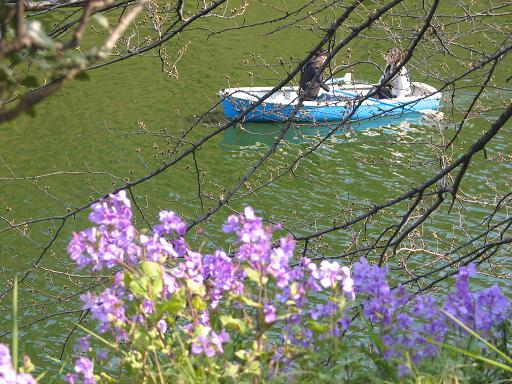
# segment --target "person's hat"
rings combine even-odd
[[[314,54],[315,57],[326,56],[329,54],[329,50],[325,48],[319,48]]]

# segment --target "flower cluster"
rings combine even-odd
[[[457,276],[454,291],[448,295],[444,308],[448,312],[474,330],[485,335],[496,336],[492,334],[493,326],[502,323],[509,315],[511,310],[509,301],[504,297],[497,285],[494,285],[479,292],[473,293],[470,288],[469,282],[469,278],[475,276],[477,272],[474,265],[471,264],[466,267],[461,267]]]
[[[272,232],[280,226],[264,226],[261,218],[257,217],[251,207],[246,207],[243,215],[229,217],[223,228],[224,232],[236,232],[240,246],[235,256],[240,266],[247,265],[244,270],[252,281],[266,288],[271,280],[275,282],[275,286],[270,290],[265,290],[267,299],[263,304],[263,318],[266,323],[271,324],[279,320],[287,320],[281,335],[284,345],[289,343],[306,348],[314,339],[315,334],[310,328],[325,329],[326,332],[318,334],[317,338],[338,337],[346,327],[346,321],[343,317],[344,300],[343,295],[351,300],[355,298],[353,282],[349,268],[341,265],[337,262],[322,261],[319,267],[308,258],[303,258],[298,266],[292,267],[290,262],[295,251],[295,242],[290,236],[282,237],[276,247],[272,243]],[[317,300],[309,300],[315,295]]]
[[[341,328],[343,301],[339,300],[340,294],[351,299],[355,297],[350,270],[336,262],[324,261],[318,266],[306,258],[298,266],[292,267],[290,262],[295,249],[295,242],[290,236],[282,237],[275,246],[271,235],[280,226],[265,225],[250,207],[246,207],[242,215],[230,216],[223,228],[225,232],[236,232],[239,248],[234,256],[229,256],[221,250],[205,255],[192,251],[183,237],[188,227],[175,212],[161,211],[159,217],[160,222],[151,233],[139,234],[132,224],[131,204],[123,191],[104,201],[94,204],[89,218],[94,226],[74,235],[68,247],[70,255],[80,268],[89,267],[94,271],[105,269],[121,269],[115,276],[112,286],[99,293],[88,293],[81,296],[85,309],[90,310],[93,319],[97,321],[99,333],[111,332],[117,342],[134,340],[146,348],[148,341],[158,335],[165,340],[167,332],[182,332],[192,354],[203,354],[210,357],[223,352],[223,345],[231,339],[228,330],[244,330],[255,325],[254,319],[246,315],[253,312],[267,324],[286,319],[288,324],[284,336],[287,342],[303,344],[311,332],[304,324],[309,321],[322,322],[326,318],[332,329],[332,335],[338,335]],[[80,360],[74,375],[67,376],[70,381],[82,374],[86,380],[93,380],[86,360]],[[307,296],[324,292],[325,298],[311,305]],[[236,307],[246,314],[241,318],[232,316]],[[211,321],[211,314],[215,315],[215,321]]]
[[[212,308],[215,309],[218,305],[222,297],[228,292],[238,295],[242,295],[244,286],[242,281],[245,277],[245,275],[225,252],[218,250],[212,255],[206,255],[203,259],[204,266],[203,273],[203,278],[208,282],[210,289],[208,290]]]
[[[364,258],[354,265],[354,277],[356,292],[362,295],[368,295],[368,299],[363,302],[364,314],[372,323],[380,326],[380,332],[382,339],[383,350],[379,351],[387,360],[406,361],[406,354],[410,355],[412,362],[417,363],[427,357],[435,356],[439,351],[431,341],[440,342],[446,338],[450,330],[450,325],[441,308],[451,314],[468,326],[476,331],[491,334],[491,330],[496,330],[510,314],[512,309],[511,303],[503,296],[500,290],[496,285],[475,293],[470,290],[469,278],[476,275],[476,269],[474,265],[460,268],[455,280],[455,289],[446,296],[444,305],[437,304],[435,298],[428,294],[420,295],[414,298],[407,294],[402,286],[398,286],[395,290],[391,290],[386,280],[387,268],[369,264]],[[402,374],[408,373],[410,368],[399,364],[399,369]]]
[[[316,264],[308,263],[308,267],[311,271],[313,278],[319,281],[320,285],[324,288],[328,288],[336,286],[337,282],[342,282],[343,286],[343,292],[353,299],[356,297],[353,288],[354,283],[350,273],[350,269],[345,266],[340,266],[338,262],[330,262],[325,260],[320,263],[320,268],[318,268]]]
[[[10,353],[9,349],[5,344],[0,344],[0,383],[5,384],[36,384],[36,380],[28,373],[18,373],[14,370]]]
[[[125,313],[124,301],[120,297],[121,295],[111,288],[108,288],[99,295],[95,295],[90,292],[88,292],[80,297],[84,304],[84,308],[91,310],[93,319],[98,321],[100,332],[105,332],[112,328],[120,329],[127,320]]]
[[[136,263],[141,253],[140,247],[135,244],[136,231],[131,222],[132,213],[130,201],[126,196],[126,192],[122,191],[113,196],[107,201],[103,201],[92,205],[92,212],[89,217],[90,221],[97,225],[79,233],[74,233],[71,241],[68,246],[68,251],[71,257],[77,264],[79,268],[90,266],[94,272],[106,268],[110,269],[122,263]]]
[[[223,228],[226,233],[235,232],[241,245],[239,250],[236,255],[239,262],[243,262],[247,261],[250,268],[258,273],[261,279],[267,276],[273,276],[277,281],[278,287],[283,288],[289,284],[291,277],[289,260],[293,255],[295,244],[293,240],[289,238],[285,238],[281,239],[279,247],[274,248],[272,245],[272,238],[273,226],[264,226],[261,218],[255,216],[254,210],[250,207],[246,207],[244,211],[244,215],[237,216],[233,215],[229,217],[227,222]]]
[[[295,241],[288,235],[274,242],[273,234],[281,226],[265,224],[249,206],[244,209],[243,214],[230,216],[223,227],[224,233],[236,233],[238,250],[230,256],[220,249],[205,255],[191,250],[184,238],[188,227],[175,212],[160,211],[159,222],[151,232],[139,233],[133,225],[130,203],[123,191],[93,205],[90,219],[94,226],[73,236],[68,248],[71,257],[81,268],[87,266],[96,271],[103,269],[117,270],[111,285],[102,292],[82,295],[84,309],[89,309],[100,333],[111,332],[116,343],[131,343],[130,351],[120,361],[129,365],[126,369],[140,369],[142,358],[150,351],[178,362],[180,355],[213,357],[224,354],[227,343],[238,360],[230,366],[233,371],[240,369],[240,361],[245,361],[250,370],[263,364],[253,362],[255,357],[270,356],[269,365],[292,360],[294,355],[302,355],[305,349],[316,351],[330,340],[338,340],[351,324],[347,317],[348,303],[359,297],[364,298],[362,314],[379,330],[381,342],[373,349],[389,361],[406,361],[408,356],[416,363],[439,352],[431,341],[444,341],[450,331],[450,323],[441,308],[475,329],[492,335],[495,330],[510,314],[510,305],[497,286],[474,293],[469,288],[469,278],[475,274],[474,266],[462,267],[456,278],[455,288],[441,305],[430,295],[410,296],[403,287],[391,288],[387,281],[387,268],[372,265],[363,259],[354,264],[353,271],[336,261],[323,260],[318,264],[306,257],[294,261]],[[81,381],[94,384],[93,363],[87,357],[80,357],[73,373],[67,376],[69,382]],[[271,333],[280,340],[276,354],[272,352],[267,336]],[[408,367],[399,364],[400,373],[408,373]],[[88,345],[80,347],[84,352]]]
[[[81,357],[76,360],[74,369],[75,373],[66,375],[66,380],[71,384],[82,382],[85,384],[96,384],[96,380],[93,373],[94,365],[93,367],[93,362],[86,357]]]
[[[204,353],[208,357],[212,357],[219,353],[223,353],[223,344],[230,340],[229,334],[224,330],[219,333],[215,333],[210,326],[199,326],[196,330],[194,340],[192,343],[191,348],[192,353],[197,355]]]

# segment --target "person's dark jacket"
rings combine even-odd
[[[322,88],[326,91],[330,91],[330,88],[324,82],[322,72],[319,67],[315,60],[316,59],[312,59],[304,65],[301,71],[301,76],[299,84],[300,86],[302,97],[306,100],[315,100],[319,93],[320,88]]]

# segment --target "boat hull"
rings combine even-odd
[[[353,90],[352,91],[340,89],[339,94],[341,98],[337,100],[315,101],[305,101],[293,117],[293,113],[297,105],[297,97],[286,100],[266,100],[257,106],[243,117],[243,121],[264,122],[283,122],[292,119],[298,122],[320,122],[348,120],[358,120],[378,116],[390,116],[413,112],[420,112],[426,110],[438,110],[440,102],[440,95],[433,87],[428,86],[433,93],[426,93],[418,97],[406,97],[398,99],[389,99],[381,100],[370,98],[361,102],[364,92]],[[223,112],[226,118],[230,120],[238,118],[248,109],[254,106],[258,102],[258,98],[264,95],[262,88],[255,92],[248,88],[244,89],[241,88],[221,91]]]

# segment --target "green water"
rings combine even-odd
[[[243,29],[207,38],[206,32],[199,30],[182,34],[178,41],[167,44],[168,49],[191,42],[186,55],[178,64],[179,81],[161,72],[159,59],[149,54],[89,72],[90,81],[75,81],[36,108],[36,117],[23,116],[0,127],[0,241],[1,271],[5,289],[16,272],[21,276],[33,266],[61,224],[59,219],[42,221],[8,231],[8,222],[18,223],[41,218],[59,217],[122,185],[125,179],[132,181],[145,177],[201,137],[225,122],[218,107],[178,146],[181,134],[218,101],[217,91],[232,85],[274,85],[283,77],[286,69],[299,61],[317,40],[314,33],[293,27],[270,35],[263,34],[283,24],[275,23],[253,29]],[[302,159],[291,172],[273,180],[330,127],[294,126],[272,156],[239,191],[228,205],[190,234],[190,242],[207,251],[216,247],[229,247],[233,243],[220,234],[219,227],[227,216],[249,204],[268,220],[283,223],[284,230],[299,236],[304,236],[358,215],[373,204],[380,204],[406,191],[439,171],[436,144],[442,143],[441,128],[450,138],[460,114],[444,103],[445,122],[438,122],[415,116],[358,124],[341,129],[312,154]],[[132,190],[138,205],[150,223],[155,223],[159,209],[175,210],[190,222],[217,203],[258,160],[269,148],[282,126],[277,124],[248,124],[231,128],[209,140],[196,153],[203,195],[200,200],[192,155]],[[59,356],[64,338],[79,317],[77,295],[96,281],[75,270],[65,251],[71,233],[87,226],[87,210],[67,220],[60,234],[20,289],[21,345],[41,364],[49,364],[46,354]],[[486,159],[481,153],[476,156],[462,185],[465,201],[449,215],[447,204],[425,222],[423,232],[412,233],[411,247],[422,244],[425,250],[443,252],[480,232],[483,218],[491,212],[494,200],[510,191],[510,143],[512,136],[509,122],[488,146]],[[309,244],[309,257],[334,256],[363,247],[395,220],[410,202],[406,201],[371,221],[329,234]],[[452,74],[460,72],[453,60],[420,48],[414,59],[419,68],[412,71],[415,80],[440,86],[433,73],[444,61]],[[456,159],[501,112],[496,110],[469,120],[449,157]],[[352,43],[353,57],[344,50],[336,57],[337,63],[367,59],[368,53],[387,49],[391,42],[361,38]],[[426,272],[434,264],[430,254],[421,248],[409,254],[409,264]],[[480,77],[467,78],[467,88],[457,92],[454,101],[458,107],[468,106]],[[362,64],[354,69],[354,76],[359,80],[374,81],[380,77],[374,66]],[[262,8],[256,3],[246,18],[254,21],[281,14],[275,9]],[[492,90],[487,93],[486,103],[502,106],[510,99],[510,92]],[[9,300],[5,297],[1,303],[0,335],[10,328]],[[497,273],[508,277],[510,262],[503,257],[494,266]],[[496,76],[496,82],[502,82],[511,66],[509,61]],[[282,68],[278,63],[279,56],[292,63]],[[144,226],[142,215],[138,212],[135,219]],[[216,29],[223,25],[221,21],[211,21]],[[506,214],[500,212],[495,220],[506,218]],[[409,278],[405,272],[399,271],[399,278]],[[70,271],[72,277],[57,273]],[[7,334],[0,341],[8,342]]]

